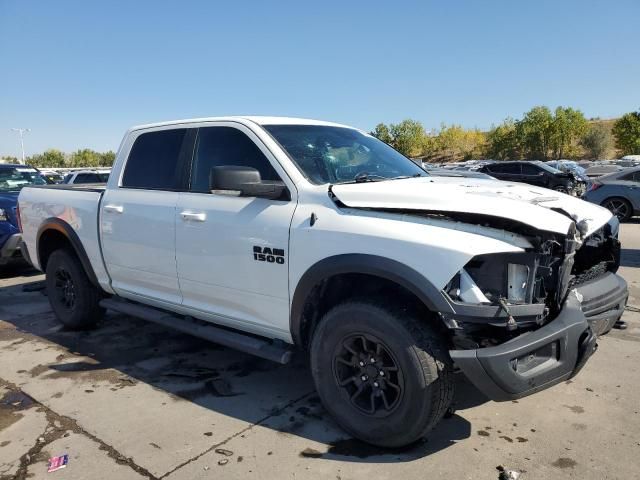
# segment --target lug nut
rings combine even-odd
[[[362,368],[365,364],[363,361],[360,361],[359,364]]]
[[[379,376],[383,377],[385,374],[386,373],[382,370],[380,371],[379,372]]]
[[[378,382],[374,382],[373,386],[377,388],[378,386],[379,388],[379,383]]]
[[[366,375],[362,375],[364,376],[361,376],[361,380],[364,381],[366,381],[368,377]]]
[[[370,363],[375,363],[376,359],[375,361],[375,358],[371,357],[373,358],[370,358]]]

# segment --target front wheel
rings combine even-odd
[[[311,349],[311,367],[317,391],[326,409],[345,430],[360,440],[383,447],[398,447],[410,444],[421,438],[437,424],[451,403],[453,392],[452,363],[442,335],[428,323],[428,318],[421,321],[405,311],[362,301],[351,301],[334,307],[322,319],[312,338]]]
[[[104,310],[98,305],[102,295],[99,289],[92,285],[77,257],[71,252],[61,249],[52,253],[46,265],[46,290],[52,308],[56,316],[64,326],[74,329],[90,328],[104,315]]]

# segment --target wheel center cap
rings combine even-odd
[[[373,365],[367,365],[364,369],[364,371],[369,378],[373,379],[377,377],[379,372],[377,368]]]

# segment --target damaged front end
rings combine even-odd
[[[546,233],[527,237],[533,247],[519,253],[500,253],[477,256],[471,259],[446,286],[443,293],[452,307],[450,312],[441,314],[452,333],[452,349],[450,353],[456,364],[479,389],[496,401],[523,397],[575,375],[595,349],[597,336],[610,330],[622,314],[627,298],[627,286],[623,279],[615,274],[619,265],[620,249],[617,221],[613,220],[587,237],[583,237],[574,222],[565,237]]]

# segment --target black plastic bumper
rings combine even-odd
[[[571,291],[560,314],[551,322],[535,331],[528,332],[498,346],[471,350],[451,350],[450,354],[455,363],[476,387],[492,400],[503,401],[524,397],[554,385],[575,375],[583,366],[596,348],[596,338],[581,308],[581,303],[576,292]]]
[[[626,281],[621,277],[612,273],[608,273],[598,278],[587,282],[576,287],[577,291],[582,295],[583,299],[581,307],[594,333],[598,336],[609,331],[622,315],[628,298],[628,290]]]

